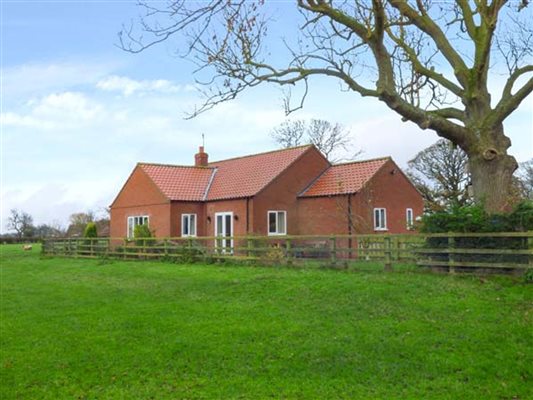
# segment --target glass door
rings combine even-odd
[[[215,248],[216,252],[221,253],[233,253],[233,241],[231,237],[233,236],[233,212],[221,212],[219,213],[215,213]]]

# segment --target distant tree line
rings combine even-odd
[[[97,217],[94,211],[81,212],[72,214],[69,218],[69,224],[66,229],[59,223],[44,224],[34,225],[33,218],[29,213],[16,209],[12,209],[8,218],[6,226],[11,233],[2,235],[2,239],[11,238],[15,238],[19,240],[36,238],[59,237],[83,237],[88,227],[90,227],[89,231],[92,236],[96,232],[98,236],[109,236],[109,210],[105,210],[104,215]]]

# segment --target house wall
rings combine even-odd
[[[348,234],[348,198],[349,196],[352,233],[409,233],[406,222],[406,208],[412,208],[415,219],[423,213],[423,200],[421,196],[393,161],[388,161],[376,174],[361,192],[350,196],[344,195],[338,196],[299,198],[299,207],[300,233],[313,235]],[[387,231],[374,231],[373,208],[386,208]],[[391,174],[394,169],[395,173]]]
[[[127,236],[127,218],[130,216],[142,216],[147,215],[149,218],[149,226],[155,237],[166,237],[170,236],[170,204],[166,204],[138,206],[134,207],[114,208],[111,209],[111,237],[118,238]]]
[[[207,226],[205,211],[205,204],[197,202],[182,202],[174,201],[171,203],[170,222],[170,237],[181,237],[181,232],[182,214],[196,214],[197,222],[197,236],[209,236],[206,232],[206,224]]]
[[[361,216],[361,220],[366,220],[365,226],[371,227],[368,233],[385,233],[382,231],[374,231],[373,214],[373,208],[386,208],[387,230],[384,232],[393,233],[407,233],[412,232],[407,228],[406,217],[406,208],[413,208],[414,219],[423,214],[423,200],[420,194],[406,177],[397,165],[390,159],[376,174],[361,192],[354,196],[354,204],[353,209],[356,214]]]
[[[229,200],[213,201],[206,204],[205,212],[206,226],[205,233],[206,231],[206,236],[215,236],[215,214],[219,212],[233,212],[233,236],[247,236],[246,227],[246,207],[247,199],[236,199],[234,200]],[[210,217],[210,223],[208,220]]]
[[[260,235],[268,235],[268,230],[267,219],[269,210],[274,210],[287,211],[287,233],[292,235],[307,233],[300,228],[301,218],[298,211],[299,204],[297,198],[298,194],[302,191],[330,165],[328,161],[315,148],[311,148],[306,152],[264,189],[257,195],[253,198],[253,220],[251,225],[254,233]]]
[[[298,210],[299,226],[301,234],[312,235],[348,234],[348,196],[340,196],[299,198],[299,205]]]
[[[118,238],[127,236],[127,220],[128,216],[132,216],[149,215],[150,228],[154,231],[156,236],[170,236],[170,203],[166,198],[140,168],[136,167],[111,206],[110,227],[110,236]]]

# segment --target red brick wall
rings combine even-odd
[[[254,198],[253,205],[253,232],[259,235],[267,235],[267,214],[269,210],[274,210],[287,211],[287,233],[292,235],[303,233],[299,227],[301,218],[299,217],[297,195],[305,188],[330,165],[327,161],[315,148],[310,148],[284,172],[279,176]]]
[[[110,233],[111,237],[118,238],[127,236],[127,218],[130,216],[142,216],[147,215],[149,218],[149,227],[156,237],[168,237],[170,234],[170,204],[160,204],[158,205],[149,205],[132,207],[116,208],[111,208],[111,214]]]
[[[150,228],[155,231],[156,236],[170,236],[170,204],[166,198],[140,168],[136,167],[115,200],[111,206],[111,212],[110,233],[111,237],[123,237],[127,236],[127,217],[132,216],[149,215]]]
[[[406,222],[406,208],[413,208],[414,218],[423,214],[423,201],[421,196],[393,161],[388,161],[376,174],[366,187],[361,192],[351,196],[351,209],[353,233],[408,233]],[[300,234],[348,234],[348,215],[347,196],[301,198],[299,208]],[[386,208],[387,231],[374,231],[373,208]],[[396,170],[394,174],[390,174],[392,170]]]
[[[299,230],[301,234],[308,235],[348,234],[348,222],[347,218],[348,214],[347,196],[334,196],[330,197],[299,198],[299,207],[298,211],[299,219]]]
[[[392,233],[406,233],[411,232],[407,229],[406,218],[406,208],[413,208],[414,219],[423,214],[423,200],[421,196],[393,161],[388,161],[378,172],[360,195],[354,197],[359,203],[359,208],[363,208],[363,204],[368,205],[370,215],[368,216],[373,225],[373,208],[386,208],[387,220],[387,232]]]
[[[233,220],[233,236],[244,236],[247,234],[246,229],[246,199],[237,199],[235,200],[223,200],[210,202],[206,204],[206,215],[205,213],[206,223],[206,236],[215,236],[215,213],[222,212],[233,212],[234,219]],[[206,220],[210,217],[210,222]]]
[[[182,214],[196,214],[197,222],[197,236],[206,236],[206,225],[205,206],[203,203],[185,202],[179,202],[175,201],[171,203],[170,224],[170,237],[181,237],[181,230]]]

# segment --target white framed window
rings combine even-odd
[[[134,232],[135,226],[140,225],[148,225],[149,223],[149,217],[145,215],[143,216],[129,216],[127,220],[127,237],[129,238],[133,238],[134,236]]]
[[[407,208],[406,211],[406,222],[408,230],[413,228],[414,218],[413,209],[411,208]]]
[[[182,214],[181,223],[181,236],[186,237],[194,237],[197,235],[196,222],[197,221],[196,214]]]
[[[286,211],[268,211],[268,222],[267,220],[268,228],[268,235],[286,235],[287,231],[286,226]]]
[[[386,209],[384,208],[374,208],[374,229],[377,230],[387,230],[386,215]]]

